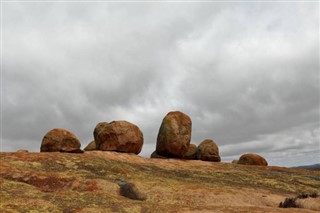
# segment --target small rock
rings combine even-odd
[[[95,141],[94,140],[90,142],[84,149],[86,151],[90,151],[97,150]]]
[[[184,159],[193,160],[197,159],[197,154],[196,156],[197,152],[197,146],[194,144],[190,144],[188,150],[188,152],[183,155],[182,158]]]
[[[156,153],[156,151],[155,151],[151,154],[150,158],[154,158],[167,159],[167,157],[162,156]]]
[[[20,150],[15,151],[18,153],[26,153],[30,151],[24,149],[20,149]]]
[[[120,195],[134,200],[138,200],[143,201],[147,199],[147,196],[139,191],[133,183],[129,183],[125,181],[121,180],[117,180],[116,182],[120,187]]]
[[[210,139],[207,139],[200,143],[197,149],[197,159],[205,161],[209,161],[220,162],[221,160],[218,147],[214,141]]]

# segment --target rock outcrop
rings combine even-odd
[[[140,154],[143,144],[143,134],[139,128],[139,127],[129,122],[125,121],[114,121],[109,123],[99,123],[95,129],[94,134],[95,138],[96,146],[98,150],[107,151],[115,151],[122,152]]]
[[[194,144],[190,144],[188,149],[187,153],[186,153],[181,157],[184,159],[193,160],[197,159],[197,146]]]
[[[94,140],[90,142],[84,149],[86,151],[90,151],[97,150],[95,141]]]
[[[189,146],[191,138],[191,132],[192,124],[191,120],[189,116],[179,111],[169,112],[164,118],[160,127],[157,139],[156,152],[160,155],[168,157],[181,157],[187,153]]]
[[[219,149],[215,142],[213,140],[207,139],[200,143],[197,149],[197,158],[198,160],[209,161],[220,162],[221,160],[219,153]]]
[[[262,156],[252,153],[246,153],[248,154],[243,154],[239,159],[238,164],[248,165],[252,165],[267,166],[268,164],[266,160]]]
[[[46,134],[43,139],[42,142],[40,150],[42,152],[80,152],[80,147],[81,145],[79,140],[74,134],[67,130],[59,128],[55,128],[46,133]]]

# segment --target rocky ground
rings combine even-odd
[[[83,153],[30,153],[26,152],[16,153],[0,153],[1,162],[0,167],[0,175],[1,195],[0,212],[131,212],[252,212],[315,212],[320,210],[319,198],[301,200],[303,208],[278,208],[279,203],[287,197],[293,197],[301,193],[320,193],[320,172],[285,168],[280,167],[248,166],[228,163],[224,163],[170,159],[146,159],[133,154],[129,154],[113,152],[92,151]],[[133,183],[140,192],[146,195],[147,200],[133,200],[120,195],[119,181]]]

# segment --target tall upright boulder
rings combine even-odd
[[[140,154],[143,144],[143,134],[139,128],[139,127],[129,122],[125,121],[113,121],[109,123],[103,122],[98,124],[94,130],[94,134],[96,145],[96,149],[104,151],[115,151],[122,152]]]
[[[81,145],[79,140],[74,134],[67,130],[59,128],[55,128],[46,133],[42,141],[40,151],[43,152],[80,152],[80,149]]]
[[[198,160],[209,161],[220,162],[221,160],[219,153],[219,149],[217,145],[214,141],[210,139],[207,139],[200,143],[197,149],[197,158]]]
[[[240,158],[239,157],[238,164],[249,165],[250,165],[267,166],[268,164],[266,160],[266,159],[261,156],[257,154],[251,153],[245,153],[247,154],[243,154]]]
[[[160,155],[168,157],[182,157],[188,150],[190,144],[191,136],[192,122],[189,116],[183,113],[178,111],[169,112],[164,118],[160,127],[157,139],[156,152]]]

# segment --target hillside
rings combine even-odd
[[[287,197],[293,197],[300,193],[320,193],[320,172],[276,167],[247,166],[227,163],[219,163],[200,161],[193,161],[170,159],[149,159],[131,154],[112,152],[93,151],[80,154],[70,153],[30,153],[26,152],[16,153],[0,153],[1,160],[0,169],[1,199],[0,212],[315,212],[314,210],[319,208],[319,197],[307,202],[304,209],[294,209],[278,208],[279,203]],[[139,190],[147,195],[147,199],[143,201],[132,200],[120,195],[119,190],[118,180],[134,183]]]

